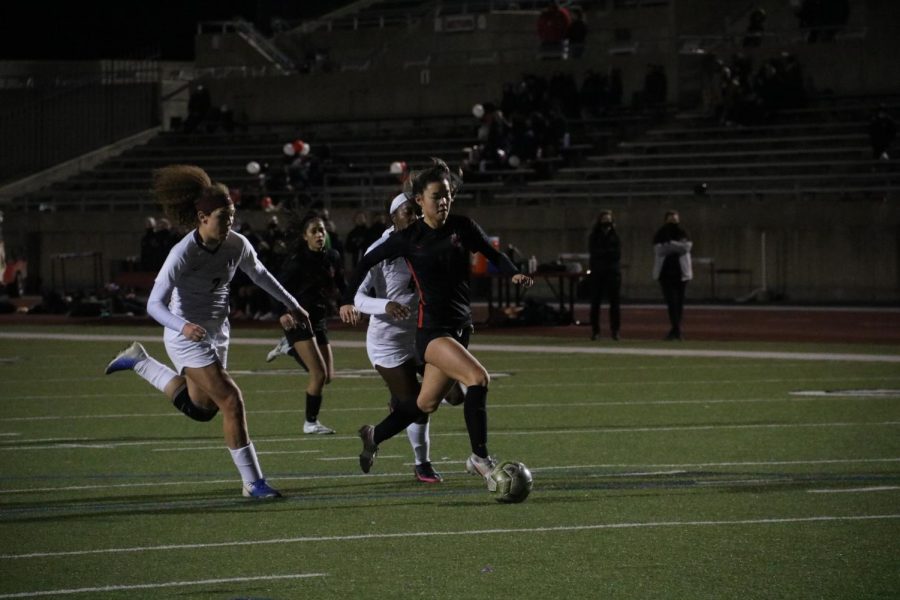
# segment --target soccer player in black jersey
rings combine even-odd
[[[353,292],[371,267],[384,260],[405,257],[419,295],[416,347],[419,358],[425,365],[421,389],[415,402],[403,402],[377,426],[365,425],[358,431],[364,446],[359,458],[362,470],[367,473],[373,464],[380,443],[392,437],[425,414],[434,412],[456,380],[467,387],[464,405],[464,414],[472,451],[466,462],[466,471],[487,478],[496,463],[488,453],[486,401],[489,382],[488,372],[467,349],[472,325],[469,292],[470,253],[481,252],[517,285],[531,286],[534,280],[520,272],[507,257],[492,246],[483,230],[468,217],[450,214],[453,197],[461,181],[442,160],[434,159],[433,165],[412,176],[412,194],[424,217],[405,229],[393,234],[379,246],[363,257],[350,284],[340,311],[342,320],[351,324],[358,318],[353,303]]]
[[[334,360],[327,332],[326,318],[335,311],[335,304],[346,290],[342,258],[336,250],[325,247],[326,229],[324,220],[315,212],[307,214],[302,220],[299,229],[301,236],[294,254],[289,257],[282,268],[280,279],[286,288],[304,301],[309,313],[311,330],[302,323],[294,329],[284,329],[285,338],[279,343],[288,346],[283,352],[290,355],[310,374],[306,391],[306,418],[303,428],[304,434],[333,434],[334,430],[324,425],[318,420],[324,386],[334,378]]]

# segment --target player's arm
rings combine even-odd
[[[180,333],[191,339],[195,338],[198,332],[194,331],[194,328],[201,328],[174,314],[167,308],[179,273],[184,267],[184,261],[182,253],[177,250],[172,250],[168,255],[155,280],[147,302],[147,313],[162,326]]]
[[[287,309],[291,319],[296,320],[308,319],[308,314],[299,303],[281,284],[258,259],[255,251],[246,239],[244,239],[244,246],[239,264],[239,268],[246,273],[255,284],[268,293],[271,297],[284,305]]]

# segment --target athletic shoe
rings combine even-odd
[[[304,422],[303,430],[304,434],[316,434],[320,435],[333,434],[336,432],[333,429],[323,425],[317,420],[314,422]]]
[[[358,433],[363,443],[363,451],[359,456],[360,467],[364,473],[368,473],[373,465],[378,448],[374,441],[374,426],[368,425],[364,425],[360,428]]]
[[[252,483],[244,483],[242,490],[243,497],[258,499],[268,499],[281,498],[282,496],[278,491],[270,487],[264,478]]]
[[[468,473],[472,475],[478,475],[487,480],[490,474],[497,464],[497,461],[492,457],[482,458],[473,453],[468,458],[465,466]]]
[[[273,349],[269,351],[266,357],[266,362],[271,362],[280,356],[287,354],[290,349],[290,346],[286,337],[282,337],[277,344]]]
[[[432,465],[429,461],[424,463],[415,465],[415,475],[417,480],[424,483],[441,483],[443,479],[441,475],[434,470]]]
[[[116,355],[116,357],[106,366],[105,374],[109,374],[123,370],[132,370],[137,363],[149,357],[142,345],[138,342],[134,342]]]

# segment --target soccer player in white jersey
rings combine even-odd
[[[370,270],[356,292],[354,303],[359,312],[371,315],[367,331],[366,344],[368,356],[373,366],[383,378],[391,393],[391,410],[401,401],[417,397],[420,387],[417,376],[420,367],[417,363],[415,351],[416,318],[418,295],[407,264],[402,258],[380,263]],[[407,427],[407,434],[415,455],[415,477],[423,483],[438,483],[442,481],[441,475],[435,471],[430,461],[430,427],[428,414]],[[414,203],[402,192],[392,200],[389,210],[392,226],[368,248],[367,252],[378,246],[393,232],[403,230],[418,219]],[[375,296],[368,295],[371,290]]]
[[[208,421],[221,411],[225,441],[243,481],[242,493],[246,497],[264,499],[280,497],[280,493],[268,485],[262,473],[254,446],[249,437],[241,391],[226,370],[229,341],[229,285],[237,269],[244,271],[255,283],[289,309],[280,319],[284,328],[311,327],[307,313],[259,261],[249,241],[231,228],[235,210],[226,186],[212,181],[203,169],[189,165],[172,165],[154,172],[153,192],[169,217],[193,229],[172,248],[156,278],[148,301],[147,312],[163,326],[165,346],[175,371],[151,357],[140,343],[135,342],[118,354],[106,367],[107,374],[122,370],[132,370],[170,398],[176,407],[195,421]]]

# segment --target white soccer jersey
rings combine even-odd
[[[415,356],[416,317],[418,308],[418,295],[407,264],[403,258],[381,262],[370,270],[356,292],[354,303],[359,312],[371,315],[367,333],[367,352],[372,364],[390,368],[398,366]],[[388,301],[393,301],[406,306],[410,309],[410,316],[403,320],[396,320],[385,313]],[[394,231],[394,227],[390,227],[367,249],[367,253],[382,243]],[[366,294],[370,289],[374,290],[375,297]]]
[[[165,327],[179,333],[187,322],[198,324],[208,330],[218,328],[226,319],[230,311],[229,302],[229,285],[238,267],[247,274],[254,283],[289,308],[298,309],[300,305],[281,285],[258,260],[256,253],[246,237],[234,231],[230,231],[224,241],[213,251],[200,244],[199,232],[193,229],[172,248],[156,278],[148,302],[147,310],[152,317]]]

